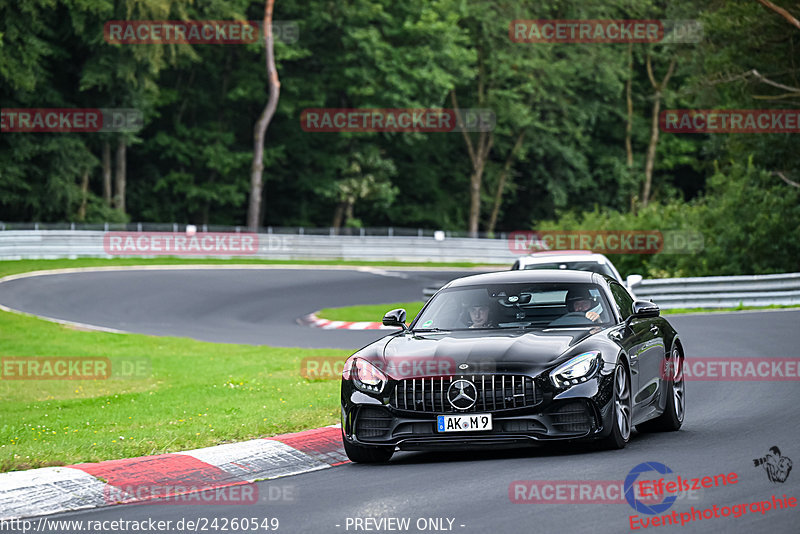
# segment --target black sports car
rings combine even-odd
[[[385,315],[383,324],[403,328],[357,351],[345,363],[341,391],[342,431],[345,450],[351,460],[359,462],[388,462],[397,447],[403,450],[515,446],[555,440],[595,440],[605,448],[624,448],[635,424],[637,431],[673,431],[680,428],[685,414],[684,349],[674,329],[651,301],[635,301],[619,282],[595,273],[572,271],[512,271],[471,276],[451,281],[431,298],[409,328],[405,324],[405,309],[393,310]]]

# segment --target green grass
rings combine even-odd
[[[409,302],[389,304],[367,305],[353,306],[333,308],[324,308],[317,313],[317,317],[338,321],[344,321],[359,322],[364,321],[381,322],[382,318],[387,311],[398,308],[402,308],[406,309],[407,315],[406,323],[410,323],[419,312],[424,304],[421,300],[416,302]]]
[[[425,302],[406,302],[375,305],[351,306],[335,308],[324,308],[317,313],[318,317],[331,320],[354,322],[367,321],[380,322],[385,312],[397,308],[405,308],[407,312],[407,323],[411,321],[419,312]],[[769,309],[797,308],[798,306],[769,305],[771,306],[741,306],[733,308],[705,309],[701,308],[683,309],[674,309],[662,310],[663,315],[682,313],[703,313],[723,311],[735,311]]]
[[[180,338],[87,332],[19,314],[0,312],[0,356],[47,357],[102,357],[149,361],[149,372],[140,377],[87,380],[0,380],[0,471],[106,460],[171,452],[313,428],[339,421],[339,383],[335,380],[307,380],[300,376],[301,360],[306,357],[332,357],[345,359],[350,351],[295,349],[209,343]],[[218,263],[231,263],[223,260],[202,261],[164,258],[152,260],[131,259],[31,260],[0,262],[0,276],[34,270],[115,265]],[[236,263],[268,263],[236,259]]]
[[[326,265],[380,267],[462,267],[467,268],[483,266],[475,263],[391,262],[300,260],[268,260],[245,258],[224,259],[218,258],[190,258],[169,256],[158,258],[90,258],[39,260],[22,260],[0,261],[0,277],[23,272],[38,270],[114,266],[159,265],[233,264],[252,265]],[[499,269],[503,266],[492,266]]]
[[[787,309],[798,308],[798,305],[779,305],[757,306],[745,306],[740,304],[738,307],[720,308],[681,308],[662,310],[662,314],[672,314],[699,313],[722,312],[756,310],[775,309]]]
[[[199,342],[188,339],[77,331],[50,322],[9,313],[0,313],[0,356],[89,356],[149,360],[150,372],[144,377],[78,380],[0,380],[0,471],[165,453],[317,427],[338,422],[339,385],[336,380],[307,380],[300,377],[301,358],[312,356],[330,356],[345,359],[349,351],[276,348]]]

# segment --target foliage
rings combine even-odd
[[[461,108],[490,108],[497,118],[480,191],[480,230],[485,230],[502,175],[506,177],[496,232],[527,229],[533,220],[555,225],[686,227],[688,221],[716,229],[704,252],[693,258],[620,258],[625,270],[721,274],[737,269],[768,271],[792,265],[761,246],[719,254],[717,243],[754,245],[742,237],[721,238],[744,210],[763,209],[742,222],[742,234],[784,243],[774,219],[795,220],[797,191],[772,173],[800,183],[800,151],[792,134],[660,134],[654,162],[652,206],[637,212],[637,198],[642,189],[655,93],[645,67],[649,57],[659,80],[673,60],[677,68],[662,96],[662,108],[797,108],[800,98],[763,80],[794,88],[800,87],[800,69],[791,59],[800,45],[800,31],[758,2],[631,0],[406,0],[309,0],[301,4],[276,2],[275,21],[295,21],[298,40],[276,39],[276,60],[281,82],[281,99],[265,143],[264,225],[403,226],[465,231],[469,213],[471,163],[461,133],[319,133],[302,131],[299,118],[305,108],[450,108],[452,93]],[[227,45],[111,45],[102,38],[105,21],[126,19],[261,20],[264,3],[251,0],[184,2],[177,0],[28,0],[0,5],[0,104],[3,108],[70,107],[136,107],[144,112],[144,129],[121,137],[127,144],[127,215],[115,211],[102,200],[102,149],[105,142],[115,148],[121,134],[7,133],[0,134],[0,221],[76,221],[83,201],[81,178],[89,171],[86,222],[122,220],[230,225],[245,223],[254,124],[267,95],[263,44]],[[703,40],[694,44],[633,44],[629,69],[627,44],[517,43],[509,39],[509,24],[516,19],[627,19],[698,19],[703,25]],[[626,83],[631,78],[633,164],[626,163]],[[755,261],[754,249],[773,259]]]
[[[790,188],[766,172],[758,170],[751,162],[744,165],[733,162],[723,168],[719,163],[715,164],[716,172],[709,178],[707,194],[703,198],[687,203],[675,200],[664,204],[652,204],[635,214],[598,208],[588,213],[564,212],[558,221],[546,221],[534,226],[543,230],[658,230],[665,234],[670,232],[701,233],[703,237],[703,249],[697,252],[677,254],[662,253],[651,255],[640,254],[610,255],[611,260],[623,276],[635,273],[650,277],[729,275],[788,272],[800,271],[800,242],[796,239],[800,228],[800,189]]]

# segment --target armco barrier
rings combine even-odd
[[[790,305],[800,305],[800,273],[787,273],[785,274],[680,278],[644,280],[633,288],[638,298],[651,300],[664,309],[687,308],[712,308],[735,307],[741,304],[747,306]]]
[[[245,256],[251,258],[291,260],[411,261],[426,262],[464,262],[506,265],[510,266],[518,257],[509,250],[506,239],[477,239],[454,237],[437,240],[430,236],[354,236],[307,234],[263,234],[258,234],[258,252]],[[92,257],[110,257],[104,248],[104,231],[60,230],[0,230],[0,259],[38,259]]]
[[[510,267],[519,256],[510,252],[506,239],[449,237],[439,240],[421,231],[416,235],[396,235],[390,228],[385,235],[335,235],[317,231],[305,233],[301,229],[296,233],[258,233],[258,251],[245,257],[267,259],[297,260],[413,261],[422,262],[470,262]],[[754,306],[773,305],[800,305],[800,273],[770,275],[729,276],[644,280],[633,288],[638,298],[652,300],[663,309],[736,307],[740,304]],[[0,229],[0,260],[96,257],[110,257],[104,248],[103,239],[105,232],[100,230],[4,230]],[[178,225],[158,229],[163,231],[178,230]],[[432,287],[426,290],[426,298],[434,292]],[[123,227],[112,230],[131,229]]]
[[[658,304],[661,309],[700,308],[728,308],[740,306],[800,305],[800,273],[788,273],[786,274],[681,278],[644,280],[632,288],[638,299],[650,300]],[[428,300],[440,287],[430,286],[423,289],[423,299]]]

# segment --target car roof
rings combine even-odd
[[[520,263],[525,265],[541,263],[564,262],[573,261],[605,263],[606,264],[610,263],[607,257],[602,254],[596,253],[589,251],[551,251],[547,252],[540,252],[525,256],[519,259]]]
[[[489,284],[524,282],[561,283],[596,283],[596,277],[601,277],[597,273],[586,271],[560,270],[514,270],[474,275],[455,279],[443,287],[450,288]]]

